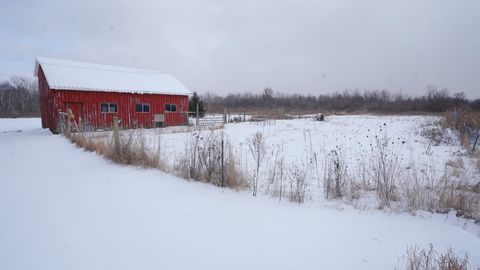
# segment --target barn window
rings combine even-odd
[[[118,112],[118,107],[116,103],[102,103],[100,104],[101,112],[104,113],[114,113]]]
[[[143,104],[137,103],[136,106],[136,112],[150,112],[150,105],[148,104]]]
[[[168,112],[175,112],[176,110],[176,104],[165,104],[165,111]]]

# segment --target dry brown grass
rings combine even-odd
[[[446,163],[444,172],[416,168],[414,163],[407,169],[398,167],[398,149],[388,147],[388,141],[379,140],[373,147],[371,156],[364,156],[357,172],[347,171],[347,158],[338,148],[336,153],[318,158],[311,148],[302,163],[305,165],[286,164],[283,155],[283,147],[277,146],[277,151],[271,151],[274,146],[266,144],[266,151],[274,153],[270,158],[273,162],[274,166],[264,168],[267,178],[258,183],[268,193],[281,198],[286,197],[295,202],[303,202],[308,196],[314,181],[321,181],[323,172],[323,186],[326,199],[341,199],[347,202],[353,202],[365,196],[376,194],[381,208],[391,206],[398,210],[414,213],[419,210],[446,213],[453,209],[457,211],[457,215],[474,219],[480,219],[480,193],[475,192],[475,183],[468,183],[463,180],[467,170],[463,158],[452,159]],[[213,130],[194,132],[192,138],[186,143],[184,152],[177,156],[175,162],[169,164],[161,159],[160,138],[158,134],[156,147],[152,147],[152,142],[148,140],[140,129],[122,132],[119,151],[115,151],[113,140],[108,137],[77,133],[72,134],[71,140],[79,146],[89,151],[95,152],[119,164],[132,165],[148,168],[156,168],[166,172],[173,173],[181,177],[222,186],[221,132]],[[252,178],[257,179],[257,174],[252,175],[252,168],[247,168],[248,161],[243,162],[241,153],[235,152],[227,137],[224,137],[224,181],[223,186],[238,189],[250,188]],[[318,165],[325,164],[319,171]]]
[[[418,210],[424,210],[434,212],[446,213],[452,210],[456,210],[458,216],[474,219],[480,219],[480,194],[474,192],[473,188],[465,182],[455,176],[457,170],[446,166],[445,172],[439,176],[435,171],[427,171],[419,170],[412,165],[407,174],[403,175],[398,187],[400,195],[400,201],[406,202],[406,210],[411,213],[415,213]]]
[[[247,178],[246,174],[242,171],[240,162],[232,148],[231,144],[227,141],[226,145],[225,174],[225,186],[228,187],[233,188],[237,190],[245,189],[249,187],[249,183],[247,182]]]
[[[287,177],[289,184],[288,196],[289,200],[293,202],[302,203],[305,201],[308,184],[307,180],[309,179],[307,176],[307,170],[300,166],[294,165],[296,164],[291,164],[286,171]]]
[[[434,248],[432,244],[430,244],[429,248],[421,249],[417,246],[412,248],[408,248],[406,256],[400,259],[398,265],[394,269],[417,270],[465,270],[472,269],[469,265],[469,261],[466,255],[462,257],[456,254],[452,249],[448,249],[445,253],[438,253]]]
[[[246,188],[248,187],[247,176],[241,169],[240,159],[238,158],[233,150],[228,138],[223,137],[223,153],[222,150],[222,138],[221,133],[210,130],[198,130],[192,133],[192,138],[186,143],[184,151],[177,158],[171,170],[176,175],[186,179],[191,179],[220,186],[230,187],[237,190]],[[222,152],[223,154],[223,175],[224,179],[222,184]]]
[[[441,122],[441,126],[444,128],[450,128],[455,130],[458,132],[459,138],[463,146],[468,150],[473,150],[473,146],[477,136],[480,129],[480,113],[467,108],[463,108],[456,111],[451,112],[447,112],[444,116]]]
[[[92,135],[87,135],[80,133],[71,134],[70,140],[78,146],[87,150],[101,155],[108,159],[120,164],[140,166],[146,168],[152,168],[165,169],[166,167],[165,163],[161,160],[160,150],[159,146],[153,150],[147,144],[143,131],[139,130],[128,131],[127,135],[120,138],[120,143],[118,151],[115,150],[114,143],[107,139],[102,138],[98,138]]]
[[[444,171],[438,171],[433,166],[429,169],[424,167],[418,169],[413,162],[408,168],[399,167],[397,161],[399,154],[395,149],[390,149],[383,147],[388,144],[381,143],[378,147],[374,148],[370,157],[360,161],[359,170],[347,173],[343,169],[348,159],[346,156],[336,154],[324,157],[325,162],[323,184],[325,199],[342,199],[347,202],[354,202],[363,196],[376,193],[379,203],[379,208],[393,208],[397,210],[409,212],[413,214],[420,210],[433,212],[446,213],[452,210],[456,210],[458,216],[473,219],[480,220],[480,193],[475,192],[475,186],[467,181],[467,169],[462,157],[450,160],[445,164]]]
[[[337,199],[341,198],[345,195],[347,186],[347,168],[346,159],[340,147],[337,147],[329,153],[325,158],[325,167],[323,181],[324,194],[327,199],[331,198],[335,198]]]
[[[71,141],[76,144],[81,148],[83,148],[91,152],[96,152],[96,153],[107,157],[112,155],[112,149],[105,141],[101,140],[97,140],[90,137],[87,137],[81,134],[73,134],[70,138]]]
[[[161,168],[160,159],[160,147],[155,148],[148,144],[145,137],[144,133],[140,130],[132,130],[128,132],[128,136],[122,136],[120,140],[120,151],[115,155],[113,157],[114,160],[121,164],[143,166],[141,167],[157,168]]]

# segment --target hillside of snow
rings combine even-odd
[[[451,247],[458,254],[468,254],[471,265],[480,265],[480,235],[477,226],[458,219],[453,215],[427,214],[420,216],[389,213],[373,210],[358,211],[346,206],[333,207],[312,203],[300,205],[272,199],[268,196],[253,197],[247,192],[238,192],[201,183],[188,181],[154,170],[117,165],[95,154],[80,149],[64,138],[41,129],[39,119],[0,119],[0,269],[256,269],[392,269],[410,246],[427,247],[431,242],[439,252]],[[302,159],[302,142],[309,141],[308,133],[317,130],[320,135],[311,140],[314,146],[328,148],[335,144],[335,139],[366,141],[361,131],[366,125],[345,125],[333,118],[325,127],[318,123],[306,126],[302,120],[278,123],[283,129],[279,131],[268,127],[245,124],[226,126],[232,140],[246,138],[255,128],[264,131],[272,142],[295,148],[289,158]],[[428,157],[440,159],[457,146],[438,146]],[[406,155],[420,155],[425,149],[409,148],[409,140]],[[168,134],[172,140],[183,141],[187,133]],[[325,134],[333,134],[334,141],[326,141]],[[346,134],[353,126],[359,127],[350,135]],[[298,130],[304,131],[291,138]],[[383,125],[381,119],[375,126]],[[409,120],[401,123],[410,125]],[[353,118],[352,123],[360,122]]]

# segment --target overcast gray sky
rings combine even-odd
[[[175,76],[191,89],[201,92],[209,91],[221,94],[241,91],[258,92],[268,86],[279,92],[320,94],[347,89],[387,89],[415,95],[424,93],[428,84],[448,88],[451,93],[463,91],[471,98],[480,98],[480,0],[361,0],[289,1],[272,0],[242,1],[197,1],[93,0],[71,1],[44,0],[38,1],[0,0],[0,79],[14,75],[33,75],[34,56],[39,56],[159,70]]]

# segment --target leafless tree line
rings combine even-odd
[[[13,77],[5,81],[0,81],[0,117],[10,117],[33,116],[39,116],[40,109],[39,102],[39,93],[37,83],[35,80],[22,77]]]
[[[434,86],[429,86],[425,94],[420,96],[410,96],[400,92],[396,93],[385,90],[348,90],[315,96],[311,95],[275,93],[271,88],[265,88],[262,93],[239,93],[222,96],[210,93],[200,96],[205,103],[208,112],[223,112],[226,108],[230,111],[248,111],[277,110],[285,112],[366,112],[389,113],[430,112],[434,113],[443,112],[457,108],[468,108],[480,112],[480,99],[468,100],[463,92],[456,93],[451,95],[447,89],[440,89]],[[35,80],[23,77],[13,77],[8,80],[0,81],[0,117],[39,116],[39,96],[37,83]]]
[[[313,111],[332,112],[366,112],[389,113],[428,112],[434,113],[443,112],[460,107],[468,107],[474,110],[480,111],[480,99],[472,100],[467,99],[463,92],[456,93],[451,95],[447,89],[440,89],[434,86],[429,86],[425,94],[420,96],[410,96],[403,93],[393,93],[386,90],[347,90],[330,94],[325,94],[316,96],[312,95],[292,94],[274,93],[271,88],[267,88],[261,93],[243,93],[229,94],[225,96],[221,96],[211,93],[206,93],[202,97],[209,112],[222,112],[226,108],[231,111],[256,111],[278,109],[288,112],[309,112]]]

